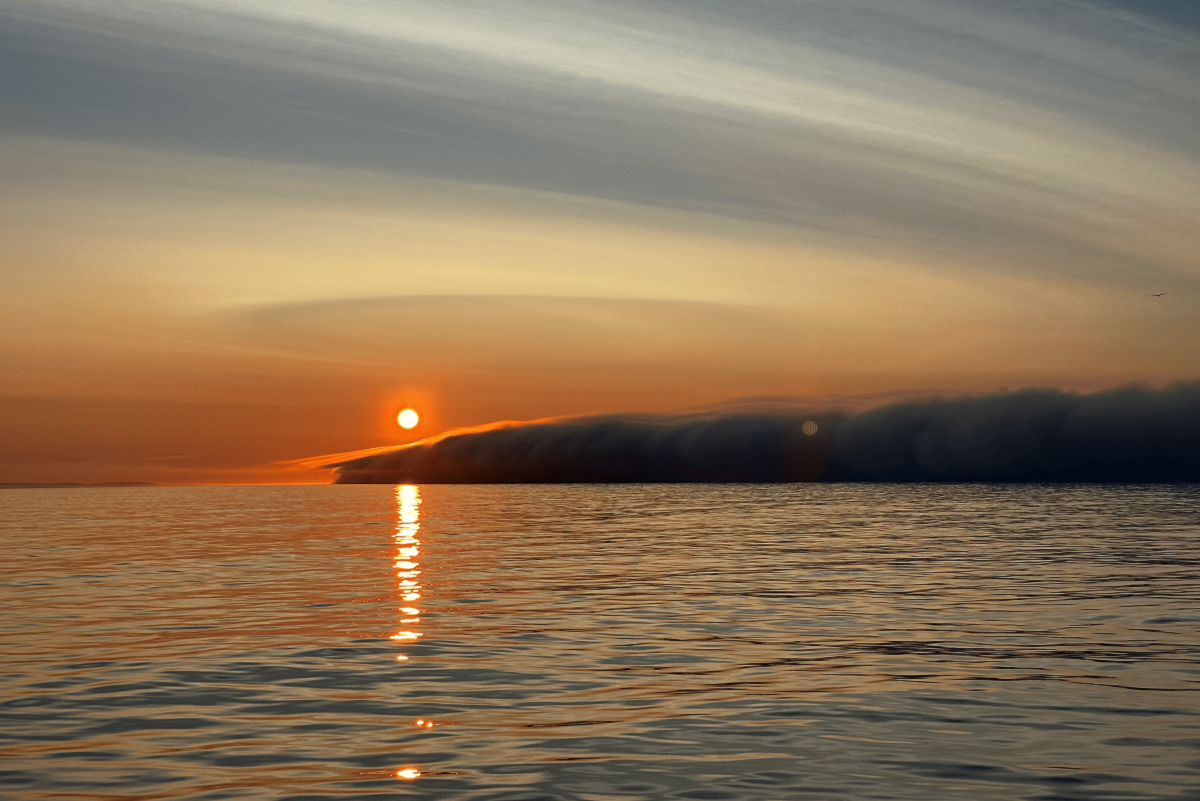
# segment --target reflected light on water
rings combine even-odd
[[[397,590],[403,602],[410,603],[420,599],[420,584],[416,579],[421,573],[417,559],[420,552],[418,536],[420,525],[420,488],[413,485],[401,485],[396,487],[396,495],[398,523],[394,537],[396,545],[396,554],[393,564],[397,578]],[[397,609],[403,616],[398,623],[406,627],[420,622],[420,609],[414,606],[404,606]],[[414,642],[422,636],[422,632],[406,629],[391,635],[390,639],[399,642]],[[422,774],[417,768],[407,767],[396,771],[396,777],[402,780],[415,780]],[[409,662],[409,656],[401,654],[395,657],[398,662]],[[423,727],[433,727],[421,719],[416,726]]]
[[[420,527],[420,488],[414,485],[398,485],[396,489],[397,515],[398,521],[394,538],[397,550],[393,565],[397,572],[397,588],[402,600],[408,602],[419,599],[421,586],[417,579],[421,573],[417,559],[420,551],[418,535]],[[399,620],[400,624],[406,626],[420,622],[420,609],[411,605],[398,609],[405,616]],[[421,632],[410,630],[401,630],[389,637],[396,642],[414,641],[422,636]],[[398,661],[407,661],[407,657],[398,657]]]

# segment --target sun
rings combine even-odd
[[[419,423],[419,417],[416,411],[410,408],[406,408],[398,414],[397,419],[398,424],[403,428],[408,429],[414,428]]]

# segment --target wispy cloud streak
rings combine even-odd
[[[1131,267],[1190,274],[1188,221],[1200,213],[1193,186],[1200,180],[1200,154],[1193,133],[1200,121],[1200,37],[1112,7],[1063,0],[1000,5],[934,0],[803,4],[615,2],[390,2],[281,4],[224,0],[131,3],[40,0],[0,11],[21,38],[13,46],[28,62],[9,64],[9,126],[238,155],[341,164],[684,208],[779,223],[822,234],[978,250],[1024,242],[1029,250],[1073,257],[1060,268],[1111,276]],[[81,100],[46,111],[47,100],[67,93]]]

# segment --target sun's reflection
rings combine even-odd
[[[423,634],[414,627],[420,620],[421,610],[416,604],[421,598],[420,541],[418,536],[420,528],[420,488],[414,485],[398,485],[396,489],[398,520],[394,537],[396,548],[393,566],[396,571],[398,595],[403,606],[398,606],[400,630],[390,637],[398,643],[411,643],[417,641]],[[396,771],[397,778],[403,780],[415,780],[421,776],[421,771],[414,767],[405,767]],[[426,730],[434,728],[435,722],[422,719],[415,722],[417,727]],[[411,657],[399,653],[396,657],[397,662],[407,662]]]
[[[414,485],[398,485],[396,489],[398,520],[395,534],[396,552],[393,566],[396,570],[398,595],[403,603],[412,604],[421,598],[421,585],[419,578],[422,572],[419,568],[420,541],[418,537],[420,526],[420,488]],[[413,604],[397,608],[402,616],[399,622],[404,628],[391,636],[392,641],[405,642],[415,641],[422,636],[421,632],[411,629],[412,624],[419,623],[421,610]],[[407,656],[397,656],[397,661],[407,661]]]

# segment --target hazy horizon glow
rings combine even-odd
[[[1032,385],[1084,390],[1197,378],[1200,368],[1200,12],[1191,3],[1060,0],[992,4],[968,0],[493,2],[266,3],[259,0],[181,0],[137,3],[37,0],[0,6],[0,268],[3,272],[0,481],[146,481],[208,483],[306,479],[269,464],[390,444],[496,420],[679,410],[761,395],[838,399],[974,392]],[[422,417],[411,435],[396,427],[396,413],[411,405]]]

